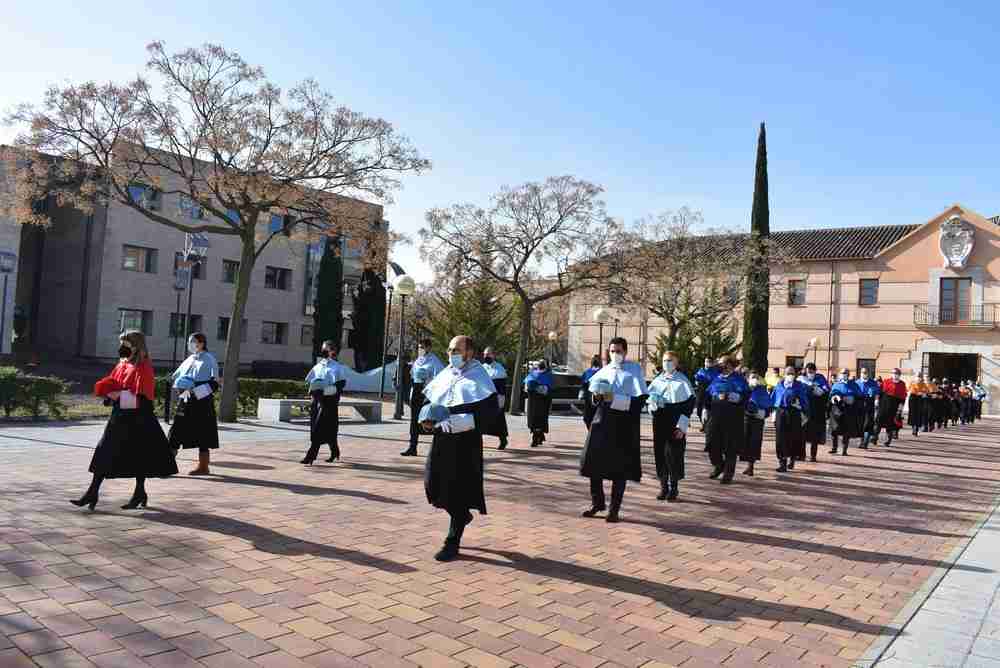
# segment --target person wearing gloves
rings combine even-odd
[[[826,444],[827,412],[828,408],[829,384],[825,376],[817,372],[815,363],[810,362],[805,367],[804,373],[797,380],[806,387],[809,397],[809,419],[805,429],[805,441],[810,445],[810,460],[816,463],[819,446]]]
[[[532,434],[531,447],[536,447],[545,441],[545,435],[549,430],[549,418],[552,400],[551,396],[554,380],[546,360],[542,358],[524,380],[524,388],[527,394],[527,425]]]
[[[311,466],[318,454],[321,445],[328,443],[331,453],[327,462],[331,463],[340,458],[340,452],[338,443],[339,421],[339,401],[346,382],[346,374],[343,367],[337,360],[340,348],[333,340],[327,340],[322,345],[323,358],[311,369],[305,380],[309,387],[309,393],[312,400],[310,407],[310,446],[305,456],[300,463]]]
[[[709,415],[707,429],[707,446],[714,469],[709,478],[716,479],[722,476],[721,484],[730,484],[735,474],[736,461],[742,451],[744,436],[744,416],[745,404],[750,394],[750,390],[745,379],[734,372],[735,363],[732,357],[726,355],[719,360],[720,373],[708,387]]]
[[[662,486],[657,500],[675,501],[679,494],[679,481],[684,478],[684,458],[686,447],[686,435],[689,425],[690,417],[695,405],[695,394],[689,379],[678,370],[677,356],[673,351],[666,351],[662,359],[662,371],[648,387],[649,396],[647,403],[652,419],[654,458],[656,466],[656,473]]]
[[[418,358],[412,363],[411,372],[411,386],[409,402],[410,412],[410,422],[409,445],[407,449],[400,453],[401,456],[418,456],[418,441],[421,430],[418,420],[419,413],[426,401],[424,394],[424,388],[446,365],[431,351],[432,343],[429,338],[423,338],[418,343]]]
[[[626,359],[628,345],[624,337],[613,337],[609,344],[610,363],[591,378],[590,391],[596,405],[594,417],[581,454],[580,475],[590,479],[591,508],[583,512],[583,517],[592,517],[607,509],[606,522],[618,522],[627,480],[641,481],[640,423],[642,408],[647,398],[647,388],[641,366]],[[610,507],[606,505],[603,480],[612,480]]]
[[[711,358],[704,358],[703,367],[697,371],[694,377],[696,393],[696,406],[699,423],[699,431],[704,433],[706,426],[706,415],[708,407],[710,403],[707,393],[708,387],[719,374],[719,370]]]
[[[199,462],[197,467],[190,471],[188,475],[210,475],[210,451],[219,447],[218,426],[213,394],[218,390],[218,365],[215,357],[206,348],[206,337],[200,331],[189,336],[188,345],[189,357],[172,373],[173,389],[178,392],[179,400],[174,421],[169,432],[170,447],[174,450],[185,448],[199,448]]]
[[[837,381],[831,386],[829,418],[832,445],[829,454],[838,454],[839,440],[843,440],[843,455],[847,456],[850,439],[861,436],[861,423],[859,415],[862,400],[861,391],[858,384],[850,378],[850,371],[844,367],[841,371]]]
[[[95,394],[114,407],[90,463],[89,470],[93,477],[89,488],[81,498],[70,501],[78,507],[86,506],[93,511],[99,500],[99,489],[106,478],[135,478],[135,489],[129,502],[121,507],[126,510],[146,506],[148,499],[144,481],[150,477],[170,477],[178,472],[173,452],[153,411],[155,392],[153,368],[147,351],[144,334],[135,330],[122,333],[119,339],[119,361],[109,375],[95,383]]]
[[[810,403],[808,387],[797,380],[795,367],[787,366],[783,380],[776,386],[772,396],[772,404],[774,411],[776,455],[779,461],[778,472],[786,472],[794,469],[795,460],[805,461],[805,428],[809,418]]]
[[[878,408],[880,401],[881,389],[877,381],[871,378],[866,368],[860,368],[859,376],[854,382],[858,388],[860,397],[859,420],[862,439],[861,449],[867,449],[877,431],[878,417]]]
[[[766,420],[771,413],[771,396],[759,373],[751,372],[747,380],[750,393],[745,410],[744,433],[744,446],[740,456],[741,460],[747,463],[747,468],[743,471],[744,475],[755,476],[755,463],[761,459],[763,434]]]
[[[496,436],[498,405],[494,383],[484,368],[475,358],[475,346],[470,336],[455,336],[448,345],[449,365],[430,381],[424,391],[429,403],[421,410],[420,421],[425,430],[433,433],[432,447],[425,466],[425,493],[429,503],[448,512],[450,519],[449,531],[442,548],[434,557],[439,561],[450,561],[457,558],[465,528],[473,519],[470,509],[486,514],[483,467],[483,433]]]
[[[598,355],[594,355],[591,360],[591,366],[581,374],[581,390],[577,398],[583,402],[583,420],[588,430],[594,414],[595,405],[590,394],[589,385],[591,378],[602,368],[601,357]]]
[[[883,380],[878,406],[876,427],[873,439],[873,443],[877,444],[880,432],[884,428],[886,432],[886,446],[891,445],[893,438],[898,437],[897,428],[897,420],[902,410],[903,403],[906,399],[907,391],[905,382],[901,378],[901,369],[895,368],[890,379]]]
[[[505,406],[507,387],[507,371],[501,362],[497,360],[491,347],[486,347],[483,354],[483,367],[492,380],[497,394],[497,400],[499,409],[497,429],[499,437],[499,443],[498,450],[504,450],[508,444],[508,430],[505,415]]]

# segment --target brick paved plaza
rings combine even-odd
[[[996,453],[1000,423],[990,420],[843,457],[826,455],[778,478],[769,441],[756,479],[741,477],[729,488],[710,480],[699,433],[690,441],[681,503],[657,503],[647,422],[644,426],[645,481],[627,489],[621,525],[580,518],[589,501],[586,482],[575,471],[584,430],[578,419],[556,418],[546,447],[531,451],[523,426],[515,426],[512,448],[500,453],[487,438],[489,516],[477,517],[466,533],[461,560],[443,565],[431,559],[446,531],[447,515],[426,505],[422,487],[423,458],[401,458],[405,426],[349,424],[342,427],[343,462],[304,468],[297,463],[305,443],[301,424],[260,431],[245,425],[226,430],[210,477],[150,481],[150,509],[130,512],[117,509],[131,493],[131,481],[107,481],[96,513],[78,510],[66,501],[86,489],[91,448],[100,426],[0,427],[0,666],[132,666],[224,668],[298,666],[507,666],[552,667],[851,666],[873,642],[893,633],[892,620],[992,506],[1000,481]],[[183,453],[182,472],[191,468],[192,452]]]

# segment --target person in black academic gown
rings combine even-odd
[[[505,408],[507,392],[507,383],[508,379],[505,367],[496,357],[492,347],[487,347],[483,353],[483,366],[492,380],[497,394],[497,401],[499,409],[497,417],[497,431],[499,439],[498,450],[503,450],[507,448],[509,437],[505,414]]]
[[[327,461],[331,463],[340,458],[338,439],[339,429],[339,401],[346,382],[343,368],[336,359],[339,352],[339,345],[329,339],[322,344],[323,359],[318,362],[308,374],[306,381],[309,385],[309,391],[312,402],[310,408],[310,446],[305,456],[300,463],[311,465],[317,456],[321,445],[328,443],[331,453]]]
[[[675,501],[679,495],[679,481],[685,478],[685,466],[686,436],[691,415],[695,406],[695,393],[690,381],[678,368],[678,361],[675,352],[666,351],[662,359],[662,372],[658,374],[648,388],[649,394],[648,404],[653,424],[653,443],[656,472],[661,484],[658,500]]]
[[[581,374],[581,389],[578,397],[583,403],[583,419],[586,426],[589,430],[594,413],[595,407],[589,388],[590,379],[603,367],[600,355],[593,355],[591,362],[591,366]]]
[[[411,366],[410,379],[411,377],[409,403],[411,420],[410,421],[410,440],[408,448],[400,453],[401,456],[418,456],[418,439],[422,430],[418,422],[418,418],[421,408],[427,403],[423,391],[425,387],[445,366],[441,360],[432,352],[432,341],[428,338],[422,338],[418,343],[418,356]]]
[[[482,365],[475,358],[475,346],[470,336],[455,336],[449,344],[449,365],[435,377],[424,390],[429,403],[421,410],[420,421],[425,430],[433,433],[432,447],[425,466],[425,493],[429,504],[448,511],[450,518],[449,531],[443,547],[434,557],[439,561],[450,561],[457,557],[466,525],[472,521],[471,508],[486,514],[483,465],[483,433],[497,436],[498,414],[499,409],[494,384]]]
[[[721,484],[730,484],[733,480],[737,459],[742,452],[744,441],[744,418],[745,406],[750,394],[749,386],[743,377],[735,373],[736,364],[732,357],[725,356],[719,359],[720,372],[707,388],[707,399],[709,411],[707,430],[707,448],[714,468],[710,478],[715,479],[721,477]]]
[[[552,402],[552,392],[554,385],[554,379],[546,359],[538,361],[536,367],[524,378],[524,388],[526,393],[527,425],[532,433],[531,447],[536,447],[545,442],[549,427],[549,420]]]
[[[640,424],[641,412],[647,396],[647,390],[641,367],[635,362],[626,362],[627,342],[623,337],[614,337],[609,344],[610,363],[591,378],[590,390],[597,405],[581,456],[580,475],[590,478],[591,508],[583,513],[583,517],[593,517],[607,508],[606,522],[618,522],[627,480],[641,481]],[[611,504],[607,507],[603,484],[604,480],[612,480]]]

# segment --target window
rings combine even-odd
[[[305,346],[312,346],[314,335],[314,325],[302,325],[300,337],[300,345]]]
[[[267,266],[265,270],[265,287],[274,289],[287,290],[291,290],[291,270],[282,268]]]
[[[156,265],[157,253],[155,249],[146,248],[137,246],[123,245],[122,268],[123,270],[140,272],[145,273],[157,273]]]
[[[367,242],[363,240],[359,241],[352,240],[345,237],[342,239],[341,244],[342,256],[345,258],[361,258],[367,251]]]
[[[204,279],[205,272],[202,261],[189,265],[194,279]],[[183,262],[184,257],[184,253],[176,251],[174,259],[174,274],[176,275]]]
[[[948,323],[964,322],[971,319],[971,278],[940,278],[940,323]]]
[[[185,318],[185,314],[181,313],[170,313],[169,337],[182,337],[186,334],[202,331],[202,327],[203,319],[201,315],[191,314],[191,328],[185,332],[184,324]]]
[[[801,279],[788,280],[788,305],[793,306],[798,306],[805,305],[806,301],[806,281]]]
[[[878,297],[879,279],[860,279],[859,284],[859,304],[869,306],[878,304]]]
[[[222,283],[235,284],[237,280],[240,266],[240,261],[224,260],[222,262]]]
[[[291,233],[289,229],[292,225],[294,221],[293,217],[289,215],[272,214],[269,221],[268,230],[271,234],[282,232],[287,236]]]
[[[804,368],[805,362],[805,358],[802,356],[786,356],[785,361],[785,365],[786,367],[790,366],[796,369],[797,372],[799,372]]]
[[[151,210],[156,210],[160,208],[160,201],[161,199],[160,192],[154,188],[143,184],[133,184],[128,186],[128,190],[129,198],[135,203],[141,207]]]
[[[193,219],[199,220],[205,218],[204,210],[200,205],[187,195],[181,194],[179,200],[179,206],[182,216]]]
[[[152,311],[119,308],[120,331],[136,330],[140,331],[147,336],[152,336],[152,320],[153,316]]]
[[[228,339],[228,335],[231,318],[229,317],[219,317],[217,327],[217,340],[221,341],[225,341]],[[240,339],[243,344],[247,341],[247,320],[243,318]]]
[[[855,373],[856,373],[856,377],[860,377],[860,371],[863,369],[867,369],[869,378],[875,379],[876,363],[875,359],[858,358],[857,361]]]
[[[261,343],[279,345],[285,345],[287,342],[287,331],[288,327],[287,323],[271,322],[265,320],[262,324]]]

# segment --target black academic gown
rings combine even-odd
[[[417,383],[413,382],[411,386],[411,391],[409,399],[410,413],[410,443],[415,446],[422,431],[418,421],[419,414],[424,405],[428,403],[423,391],[425,386],[425,383]]]
[[[800,461],[804,460],[806,456],[805,439],[805,431],[802,421],[802,412],[797,408],[791,406],[787,407],[779,407],[775,409],[775,433],[776,453],[779,460],[788,458]]]
[[[608,480],[631,480],[637,482],[641,479],[640,422],[642,410],[646,396],[631,398],[629,411],[619,411],[611,409],[610,404],[602,400],[596,407],[595,412],[580,459],[580,474],[585,477]]]
[[[709,416],[707,427],[706,449],[709,453],[712,464],[717,467],[721,467],[727,461],[736,459],[742,452],[744,444],[744,417],[746,401],[734,403],[712,397],[706,393]]]
[[[170,447],[174,449],[194,448],[205,449],[215,449],[219,448],[218,427],[214,401],[214,392],[218,391],[219,384],[214,380],[198,382],[195,386],[207,384],[211,386],[213,393],[201,399],[194,398],[193,392],[188,400],[178,402],[173,422],[169,432]]]
[[[339,402],[346,380],[336,382],[337,393],[332,395],[325,395],[322,390],[315,390],[310,393],[312,401],[310,408],[310,441],[313,448],[328,443],[332,448],[337,445],[339,429]]]
[[[501,403],[500,396],[506,398],[507,392],[507,378],[493,379],[494,387],[496,391],[498,409],[496,418],[497,422],[495,429],[497,435],[502,441],[506,441],[508,437],[508,429],[506,421],[504,407]]]
[[[908,410],[907,421],[908,426],[919,428],[924,426],[927,420],[926,415],[929,402],[924,396],[918,394],[910,393],[907,399],[907,406]]]
[[[653,443],[657,477],[663,480],[682,480],[685,476],[684,462],[686,447],[686,434],[679,439],[674,439],[674,432],[681,415],[690,418],[695,406],[696,400],[693,395],[681,402],[666,405],[652,412]]]
[[[882,393],[879,399],[879,405],[877,411],[877,427],[880,429],[886,429],[891,432],[896,430],[896,425],[895,420],[901,404],[900,399],[887,393]]]
[[[486,515],[483,457],[483,434],[498,436],[496,427],[497,423],[498,404],[497,395],[492,394],[480,401],[448,407],[451,414],[474,414],[476,427],[472,430],[458,434],[447,433],[435,429],[430,453],[425,464],[425,491],[428,502],[433,506],[444,509],[454,515],[474,509]]]
[[[813,444],[826,444],[826,439],[828,401],[828,392],[816,396],[811,387],[809,387],[809,406],[810,410],[807,424],[806,424],[804,437],[806,442]]]
[[[91,473],[104,478],[167,477],[179,473],[167,438],[153,412],[153,403],[141,393],[137,398],[137,409],[121,409],[118,401],[113,402],[112,412],[101,438],[93,454],[89,469]]]
[[[536,392],[528,392],[527,405],[527,424],[530,431],[534,432],[549,433],[549,418],[552,400],[551,399],[551,388],[548,394],[543,395]]]

